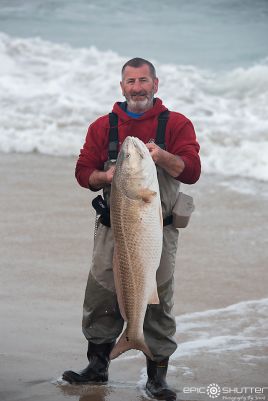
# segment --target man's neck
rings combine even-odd
[[[137,118],[141,117],[144,113],[145,112],[139,113],[135,113],[131,111],[130,111],[127,107],[126,112],[129,116],[133,118]]]

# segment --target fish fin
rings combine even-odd
[[[138,193],[138,194],[144,202],[149,203],[153,200],[151,199],[157,195],[157,192],[153,191],[148,188],[141,188]]]
[[[119,272],[118,274],[119,269],[118,267],[119,263],[116,245],[114,246],[113,263],[113,270],[115,286],[117,297],[119,307],[121,315],[125,322],[126,321],[127,321],[125,310],[122,293],[121,290]]]
[[[148,303],[151,304],[158,304],[160,303],[158,295],[157,287],[155,284],[155,286],[152,293]]]
[[[140,350],[141,351],[151,359],[153,359],[153,356],[149,348],[145,342],[144,336],[142,336],[142,338],[136,340],[132,340],[128,339],[127,334],[127,329],[126,329],[121,336],[116,344],[112,350],[110,354],[110,359],[114,359],[116,358],[125,352],[132,349]]]

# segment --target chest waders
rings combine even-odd
[[[180,183],[159,167],[157,165],[157,171],[163,215],[163,225],[166,226],[172,224],[173,219],[172,210],[178,196]],[[113,112],[109,114],[109,119],[110,127],[109,131],[108,160],[105,162],[104,169],[106,172],[111,166],[115,164],[118,156],[118,146],[119,142],[118,137],[118,116]],[[93,200],[92,205],[100,216],[100,223],[110,228],[110,218],[109,213],[110,197],[111,185],[106,185],[103,189],[103,196],[105,201],[99,196]],[[155,143],[162,149],[166,149],[165,140],[165,131],[170,111],[166,110],[159,115]]]
[[[172,226],[172,210],[176,201],[179,190],[180,183],[169,175],[166,171],[157,166],[157,173],[159,185],[164,227],[163,234],[163,247],[160,265],[157,271],[157,284],[161,285],[168,281],[173,275],[175,264],[178,236],[178,230]],[[110,222],[109,209],[111,185],[106,185],[103,190],[104,202],[100,195],[92,201],[93,205],[100,215],[98,227],[95,234],[95,241],[91,271],[96,280],[103,286],[108,289],[115,292],[112,268],[113,242],[113,236],[110,227]],[[110,125],[109,136],[108,159],[103,169],[107,170],[116,162],[118,154],[118,116],[113,112],[109,114],[109,121]],[[158,116],[158,124],[155,141],[156,144],[163,149],[166,149],[165,140],[165,132],[170,111],[166,110]],[[106,252],[101,251],[105,243]]]
[[[110,185],[104,188],[103,192],[104,200],[100,197],[94,200],[97,211],[100,216],[95,238],[91,267],[86,288],[83,310],[83,321],[82,326],[85,337],[95,343],[110,343],[116,340],[122,331],[124,322],[120,314],[115,289],[112,265],[114,244],[109,215]],[[144,331],[145,339],[156,361],[161,361],[169,356],[175,351],[177,346],[173,336],[176,330],[175,320],[171,312],[173,305],[174,272],[178,237],[178,231],[171,223],[172,209],[175,203],[180,183],[158,166],[157,170],[163,214],[165,225],[163,231],[163,246],[161,259],[156,278],[160,305],[148,305],[144,322]],[[118,153],[118,119],[116,114],[110,113],[109,118],[110,122],[108,160],[105,164],[106,171],[116,161]],[[155,143],[165,150],[165,131],[168,119],[168,110],[159,115]]]

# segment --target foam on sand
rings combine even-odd
[[[252,347],[261,351],[263,348],[268,347],[267,329],[268,331],[268,298],[259,300],[242,302],[225,308],[176,316],[177,328],[177,334],[179,345],[178,349],[172,356],[173,359],[179,358],[183,356],[188,356],[205,351],[206,352],[219,353],[229,351],[241,351],[241,357],[249,352]],[[266,357],[268,360],[268,353]]]
[[[170,357],[173,361],[199,354],[203,352],[210,353],[222,353],[232,351],[239,351],[241,355],[241,360],[248,361],[252,363],[260,358],[268,360],[268,352],[264,355],[258,355],[258,351],[261,353],[268,345],[268,339],[267,335],[268,327],[268,298],[258,300],[241,302],[221,309],[214,309],[201,312],[190,313],[182,315],[176,317],[176,323],[177,327],[176,334],[178,345],[177,351]],[[132,359],[143,355],[140,352],[133,355],[127,355],[123,356],[118,360]],[[250,354],[251,347],[255,349],[254,355]],[[190,374],[185,367],[185,375]]]

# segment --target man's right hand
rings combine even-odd
[[[90,187],[95,190],[99,190],[103,188],[105,185],[110,184],[111,184],[113,177],[115,169],[115,166],[111,166],[107,171],[94,170],[90,176],[89,179],[89,187]]]
[[[115,170],[115,165],[111,166],[106,172],[106,178],[107,184],[111,184],[114,174]]]

